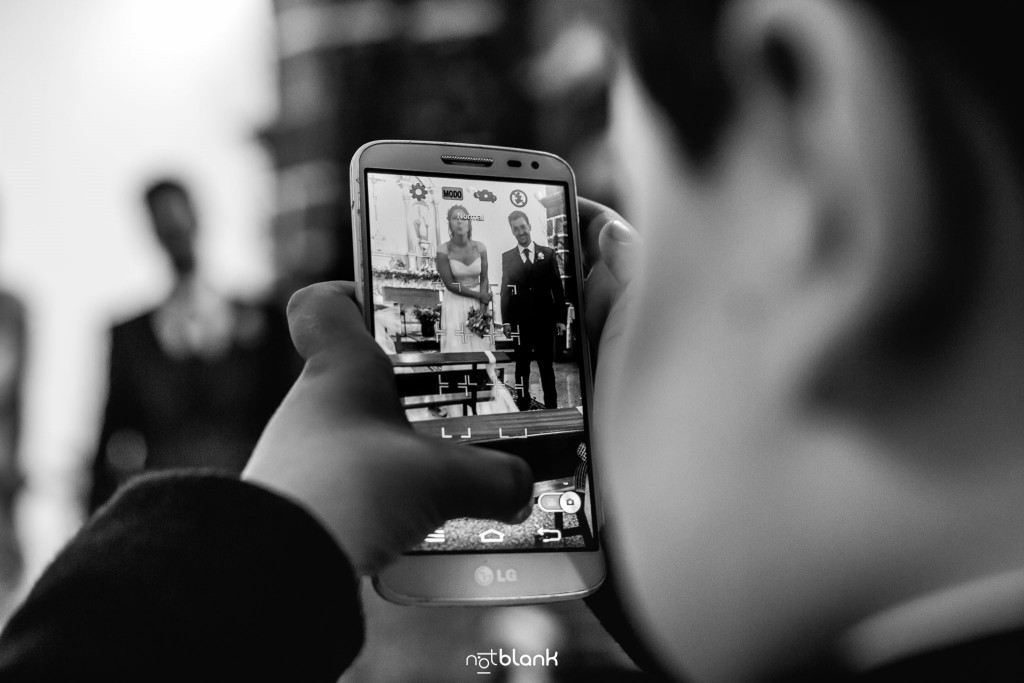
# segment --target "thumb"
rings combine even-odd
[[[465,517],[511,521],[530,500],[533,486],[532,471],[523,459],[504,453],[480,448],[459,446],[446,448],[442,495],[437,496],[439,512],[444,520]]]
[[[638,234],[627,222],[617,218],[606,223],[600,230],[598,239],[601,256],[615,280],[622,286],[627,285],[632,279],[637,270],[640,251],[640,239]]]

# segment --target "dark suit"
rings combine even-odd
[[[566,303],[554,250],[531,243],[532,264],[523,262],[518,246],[502,254],[501,312],[503,323],[510,324],[515,343],[516,383],[522,386],[522,393],[517,392],[521,408],[529,404],[530,361],[536,360],[540,372],[546,409],[558,407],[553,363],[556,323],[565,321]]]
[[[19,458],[20,434],[27,341],[27,314],[21,301],[11,294],[0,292],[0,608],[4,607],[4,597],[16,584],[20,577],[22,565],[21,550],[14,528],[16,502],[23,483]]]
[[[236,473],[241,472],[264,427],[300,371],[300,360],[291,344],[283,312],[268,306],[254,306],[237,302],[233,304],[237,314],[252,316],[260,323],[249,338],[234,338],[230,350],[221,357],[207,360],[198,357],[174,358],[165,353],[154,331],[155,310],[113,327],[109,375],[109,389],[98,450],[93,462],[93,479],[88,508],[92,511],[105,502],[126,477],[143,467],[147,470],[203,466]]]

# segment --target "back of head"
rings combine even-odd
[[[649,0],[619,4],[628,56],[613,89],[613,137],[625,178],[624,208],[646,240],[636,273],[605,329],[597,375],[597,445],[604,454],[620,573],[641,628],[671,667],[705,680],[748,680],[778,675],[823,657],[839,657],[852,667],[871,667],[944,642],[905,609],[939,594],[961,596],[978,582],[1024,566],[1024,464],[1019,395],[1024,381],[1024,204],[1024,112],[1009,83],[1023,60],[1011,3],[992,0],[979,5],[805,0],[738,2]],[[943,622],[944,633],[965,632],[941,597]],[[987,613],[970,636],[999,626]]]
[[[733,107],[732,87],[723,69],[716,37],[720,20],[731,3],[720,0],[693,0],[686,2],[651,0],[640,3],[623,3],[620,30],[638,72],[653,99],[663,107],[688,153],[695,159],[703,158],[712,148]],[[852,0],[848,4],[861,6],[877,16],[905,42],[905,56],[924,79],[932,81],[954,79],[972,90],[992,108],[1010,138],[1019,159],[1024,139],[1024,106],[1010,85],[1021,69],[1024,51],[1019,39],[1018,6],[1007,0],[987,0],[967,6],[959,2],[889,2],[885,0]],[[769,41],[763,47],[782,77],[793,81],[813,75],[796,72],[781,43]]]

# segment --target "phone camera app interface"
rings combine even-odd
[[[367,225],[365,240],[369,249],[375,338],[392,360],[402,404],[412,425],[420,433],[457,444],[470,444],[512,453],[528,461],[534,473],[533,501],[517,525],[478,519],[453,519],[427,536],[412,552],[484,552],[594,549],[595,544],[584,408],[585,404],[577,277],[565,185],[489,179],[415,176],[371,171],[365,174]]]

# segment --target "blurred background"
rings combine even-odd
[[[599,5],[585,0],[216,0],[4,0],[0,5],[0,501],[0,607],[5,614],[59,548],[119,481],[151,462],[166,460],[183,428],[202,435],[211,452],[246,451],[257,434],[267,406],[236,414],[237,397],[259,392],[273,405],[297,370],[281,315],[292,291],[315,280],[352,277],[352,254],[347,185],[348,159],[363,142],[381,138],[444,140],[544,149],[565,157],[576,169],[581,194],[611,203],[613,166],[603,143],[607,58]],[[558,668],[494,672],[495,680],[622,680],[633,668],[580,602],[543,607],[436,610],[392,607],[365,589],[368,646],[344,680],[428,681],[473,678],[466,656],[496,647],[560,651]]]

